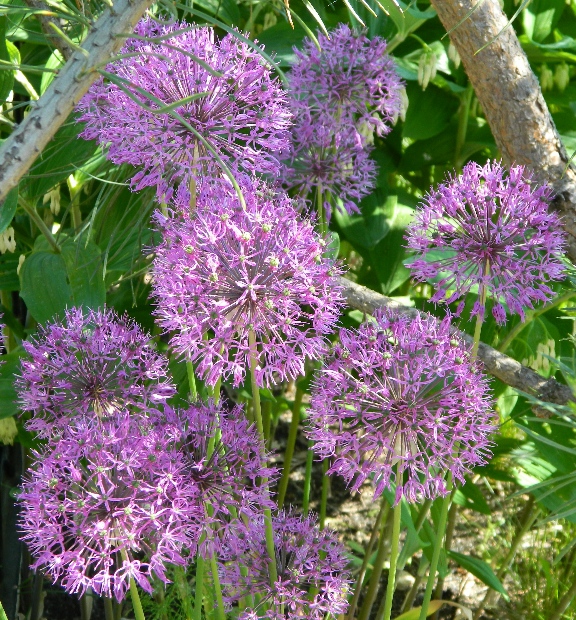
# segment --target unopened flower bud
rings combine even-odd
[[[554,74],[550,68],[546,64],[542,64],[540,72],[540,84],[542,92],[551,90],[554,86]]]
[[[458,52],[455,46],[454,46],[451,41],[448,47],[447,54],[450,61],[454,64],[455,68],[457,68],[460,66],[461,60]]]
[[[570,72],[567,63],[563,62],[556,66],[554,77],[554,82],[559,90],[563,92],[568,85],[570,81]]]
[[[420,57],[418,69],[418,82],[422,87],[424,91],[430,82],[435,78],[437,70],[436,65],[437,61],[436,54],[430,49],[424,51]]]

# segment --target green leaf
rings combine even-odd
[[[18,187],[14,187],[8,194],[5,200],[0,206],[0,233],[4,232],[9,226],[12,221],[18,205]]]
[[[482,514],[489,515],[491,514],[491,510],[479,487],[475,484],[467,477],[467,481],[465,485],[457,489],[454,495],[454,502],[459,505],[476,511]]]
[[[565,0],[532,0],[523,12],[523,24],[526,34],[535,42],[543,42],[552,32],[559,20],[566,5]]]
[[[59,129],[32,167],[20,186],[20,191],[24,190],[30,200],[34,201],[45,194],[56,185],[64,180],[87,160],[95,150],[95,142],[78,138],[79,133],[83,128],[82,124],[70,121]]]
[[[17,405],[17,394],[14,385],[14,376],[20,369],[20,358],[23,352],[23,348],[18,348],[6,355],[2,356],[2,365],[0,365],[0,419],[9,417],[18,413],[19,409]]]
[[[74,306],[94,309],[103,306],[106,300],[106,289],[103,276],[103,271],[100,248],[91,240],[87,243],[82,238],[78,240],[66,239],[62,245],[62,256],[65,262],[67,275],[71,290]]]
[[[416,83],[407,83],[406,88],[409,102],[403,132],[403,137],[415,140],[423,140],[436,135],[446,129],[459,106],[458,98],[445,92],[433,85],[429,85],[425,91]]]
[[[20,280],[17,271],[19,260],[19,256],[11,253],[0,255],[0,290],[11,291],[16,291],[20,290]]]
[[[486,585],[502,595],[506,600],[510,599],[504,587],[491,568],[487,563],[477,558],[459,553],[454,551],[448,551],[448,556],[469,572],[480,580]]]
[[[0,69],[0,102],[4,102],[13,88],[14,82],[14,70],[10,69],[6,69],[5,66]],[[6,16],[0,16],[0,60],[8,62],[11,62],[10,54],[7,46],[6,35],[6,30],[7,20]]]
[[[69,283],[66,268],[66,263],[62,255],[42,250],[33,252],[24,262],[20,270],[21,295],[33,317],[40,323],[45,323],[57,316],[63,318],[65,309],[73,305],[72,290]]]
[[[389,230],[386,213],[395,207],[397,196],[386,196],[382,190],[378,188],[363,200],[361,206],[361,213],[351,215],[341,212],[338,208],[334,213],[334,217],[337,223],[346,239],[356,246],[360,246],[366,249],[372,249],[385,237]]]
[[[61,68],[65,63],[63,58],[59,50],[54,50],[48,59],[45,65],[46,69],[51,69],[56,70]],[[44,93],[55,78],[56,74],[51,71],[47,71],[42,74],[39,94],[43,95]]]
[[[195,5],[196,5],[213,16],[232,26],[236,25],[240,20],[240,13],[237,3],[232,0],[196,0]]]

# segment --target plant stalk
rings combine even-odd
[[[302,403],[303,391],[297,387],[292,412],[292,417],[285,452],[283,468],[282,474],[278,490],[278,508],[281,509],[283,505],[289,480],[291,465],[296,443],[300,419],[300,408]]]

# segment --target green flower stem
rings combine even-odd
[[[384,609],[382,615],[375,620],[390,620],[392,609],[393,596],[395,591],[396,579],[396,568],[398,555],[401,521],[401,512],[402,504],[400,500],[397,505],[393,508],[393,525],[390,556],[390,565],[387,584]]]
[[[438,524],[432,559],[430,565],[430,569],[423,601],[420,613],[419,620],[425,620],[427,616],[428,608],[430,602],[438,565],[442,545],[447,523],[448,512],[451,500],[451,495],[453,479],[451,470],[448,474],[447,485],[448,493],[444,498],[442,503],[440,517]]]
[[[193,620],[201,620],[201,613],[204,596],[204,573],[205,563],[204,559],[200,553],[198,553],[196,559],[196,572],[195,593],[195,597],[193,615]]]
[[[458,514],[458,505],[453,502],[453,498],[455,489],[452,490],[451,504],[448,515],[447,525],[444,548],[446,552],[450,551],[451,547]],[[439,574],[434,595],[434,600],[442,600],[444,585],[444,578]],[[433,620],[438,620],[440,609],[433,616]]]
[[[303,395],[303,391],[297,387],[292,412],[292,416],[284,458],[283,469],[278,491],[278,508],[281,509],[283,505],[288,484],[292,460],[294,453],[300,419],[300,411]]]
[[[380,509],[372,530],[371,536],[365,550],[363,561],[356,581],[353,597],[350,603],[347,615],[345,620],[353,620],[356,609],[363,584],[364,579],[375,542],[382,527],[382,524],[387,518],[389,510],[389,505],[383,495],[381,503]]]
[[[215,555],[212,553],[210,560],[214,589],[216,597],[217,609],[217,614],[218,620],[226,620],[224,608],[224,604],[217,566]]]
[[[326,216],[324,207],[323,202],[323,192],[322,185],[320,182],[317,187],[316,198],[319,230],[322,236],[325,236],[327,232]]]
[[[418,534],[429,512],[430,508],[432,504],[432,500],[427,499],[422,504],[415,523],[415,530]],[[409,550],[406,544],[400,553],[397,566],[398,566],[398,570],[402,570],[409,558],[408,554]]]
[[[262,405],[263,429],[264,436],[266,441],[267,448],[271,440],[271,402],[265,401]]]
[[[534,320],[551,309],[576,296],[576,291],[569,291],[558,297],[549,303],[537,309],[526,312],[526,320],[520,322],[513,328],[512,328],[499,345],[497,350],[502,353],[505,353],[510,345],[521,332]]]
[[[145,620],[142,604],[140,598],[136,584],[133,578],[130,578],[130,590],[134,612],[135,620]]]
[[[378,593],[380,578],[382,573],[383,567],[387,552],[387,543],[386,528],[388,519],[383,519],[376,559],[373,566],[372,573],[367,592],[358,616],[358,620],[368,620],[370,616],[374,601]]]
[[[192,607],[190,593],[185,570],[182,566],[174,566],[175,584],[178,591],[179,597],[182,603],[183,611],[186,620],[193,620],[194,616],[194,611]]]
[[[115,618],[113,603],[112,599],[106,596],[102,597],[103,601],[105,620],[114,620]],[[0,620],[4,620],[1,615],[0,616]]]
[[[250,371],[253,402],[254,414],[259,435],[264,445],[266,444],[266,439],[264,435],[264,431],[261,412],[261,406],[259,388],[256,379],[257,355],[257,345],[254,329],[249,329],[248,336],[250,355]],[[267,549],[270,560],[270,583],[274,589],[277,577],[276,557],[272,524],[271,510],[268,508],[264,510],[266,542]],[[261,484],[266,487],[268,480],[264,477]]]
[[[313,452],[312,448],[313,444],[311,439],[308,444],[306,463],[304,484],[303,495],[303,500],[302,511],[305,517],[308,513],[309,509],[309,504],[311,484],[312,471],[313,459]]]
[[[422,582],[426,572],[429,563],[425,555],[423,554],[420,561],[418,568],[417,574],[414,582],[408,593],[405,598],[401,610],[401,614],[408,610],[411,609],[416,598],[420,585]]]
[[[476,361],[480,341],[482,325],[484,321],[485,306],[487,297],[487,290],[485,286],[481,286],[479,291],[480,305],[483,310],[477,315],[475,329],[473,339],[473,345],[471,353],[471,362]],[[490,261],[487,260],[485,268],[485,276],[488,277],[490,270]]]
[[[190,390],[189,395],[189,399],[192,403],[198,401],[198,395],[195,378],[194,367],[191,361],[186,361],[186,364],[188,380]]]
[[[321,531],[324,529],[326,516],[328,495],[329,495],[329,489],[330,479],[327,474],[328,468],[328,459],[322,459],[322,472],[321,495],[321,499],[319,515],[319,527]]]
[[[61,253],[61,249],[52,233],[43,220],[36,211],[35,207],[30,204],[19,194],[18,203],[25,211],[47,240],[52,248],[57,254]]]

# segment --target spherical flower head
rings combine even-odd
[[[373,481],[375,498],[395,483],[397,503],[403,495],[410,502],[447,494],[444,478],[449,470],[455,479],[464,482],[464,475],[475,466],[485,464],[493,418],[487,378],[471,360],[469,350],[451,330],[448,318],[440,322],[431,316],[421,315],[411,318],[382,311],[360,326],[358,330],[341,329],[339,343],[316,377],[312,392],[308,436],[315,442],[314,449],[320,457],[333,459],[329,472],[341,475],[355,492],[368,478]]]
[[[253,519],[262,514],[265,508],[274,508],[274,503],[270,498],[269,483],[277,477],[277,470],[266,465],[267,451],[255,427],[248,422],[241,407],[237,406],[229,411],[210,402],[205,404],[193,404],[187,409],[178,411],[165,408],[164,432],[174,434],[175,444],[179,446],[184,459],[187,475],[197,488],[197,500],[202,518],[198,526],[203,535],[202,552],[210,556],[219,549],[222,539],[238,518]],[[261,483],[263,479],[268,481],[265,486]]]
[[[287,189],[295,188],[300,195],[306,197],[313,191],[320,193],[329,220],[333,205],[349,214],[360,211],[356,204],[373,190],[376,176],[376,165],[369,155],[370,150],[360,135],[348,129],[336,133],[330,124],[322,124],[319,119],[304,111],[299,116],[292,132],[293,140],[289,158],[282,172],[282,182]]]
[[[243,596],[252,595],[261,599],[260,605],[254,609],[247,608],[239,615],[239,619],[265,618],[271,620],[294,620],[304,618],[308,620],[322,620],[326,618],[335,618],[346,612],[350,578],[345,551],[331,530],[320,531],[313,516],[302,517],[291,512],[281,511],[272,521],[276,562],[277,578],[272,586],[270,582],[270,560],[267,552],[264,521],[262,517],[240,525],[221,555],[220,577],[226,602],[231,606]]]
[[[373,128],[381,136],[391,131],[391,124],[398,116],[402,108],[401,91],[403,83],[396,71],[394,61],[386,52],[386,41],[379,37],[368,39],[363,33],[353,32],[346,24],[341,24],[328,36],[319,31],[317,37],[320,48],[308,38],[304,39],[303,50],[294,49],[296,60],[288,76],[292,95],[297,107],[309,107],[320,116],[344,124],[351,121],[353,125],[366,124]]]
[[[101,80],[94,84],[78,106],[81,120],[87,124],[81,136],[109,146],[108,157],[115,163],[128,163],[142,168],[131,181],[132,188],[138,190],[147,186],[156,186],[159,200],[168,201],[177,190],[185,201],[190,182],[207,176],[221,177],[222,171],[220,160],[234,173],[241,171],[276,174],[280,168],[275,154],[286,148],[291,115],[286,104],[285,92],[259,53],[232,33],[218,41],[211,27],[198,27],[185,23],[162,24],[146,18],[136,28],[137,39],[129,39],[120,53],[130,55],[111,63],[106,70],[121,80],[121,84]],[[159,108],[179,103],[183,103],[165,112],[158,112]]]
[[[550,186],[533,184],[531,175],[520,165],[511,167],[509,172],[499,163],[488,161],[484,167],[472,162],[465,166],[461,175],[453,177],[426,196],[408,230],[407,246],[416,252],[414,261],[409,265],[416,279],[421,281],[434,280],[436,291],[432,301],[450,303],[472,291],[480,291],[473,313],[484,315],[485,309],[482,299],[482,289],[495,302],[493,313],[497,323],[505,323],[507,312],[519,314],[524,320],[526,308],[533,308],[535,302],[549,300],[555,294],[546,283],[563,278],[563,267],[559,257],[566,243],[559,216],[547,209],[553,193]]]
[[[151,346],[149,338],[139,326],[126,317],[119,317],[111,309],[83,311],[77,307],[67,311],[63,322],[58,321],[39,328],[38,336],[22,343],[28,357],[22,359],[22,375],[15,380],[22,408],[34,415],[26,424],[27,428],[38,432],[46,438],[53,431],[65,428],[75,419],[84,418],[95,420],[114,419],[134,408],[140,411],[159,406],[175,393],[175,388],[168,378],[168,360]]]
[[[258,385],[270,385],[279,380],[292,379],[304,373],[305,358],[317,359],[326,351],[326,337],[332,330],[343,302],[336,278],[342,270],[325,255],[326,240],[315,231],[312,223],[303,219],[285,193],[275,193],[263,183],[254,182],[244,190],[246,205],[242,207],[235,192],[218,185],[212,192],[199,195],[197,211],[189,218],[156,216],[163,238],[153,263],[153,292],[157,306],[155,313],[161,326],[173,332],[171,343],[176,352],[185,354],[192,361],[198,361],[197,373],[213,386],[220,376],[233,379],[235,386],[242,382],[252,357],[257,361],[256,373]],[[251,333],[256,343],[250,346]]]
[[[19,498],[21,504],[20,523],[23,536],[34,558],[32,569],[42,569],[69,592],[83,594],[90,588],[100,595],[123,600],[132,577],[146,592],[152,592],[154,576],[167,583],[166,568],[169,564],[186,565],[189,549],[194,549],[200,533],[194,524],[199,522],[195,485],[190,482],[180,453],[172,449],[161,432],[148,429],[146,433],[138,434],[134,425],[125,418],[114,432],[103,432],[97,426],[88,426],[73,436],[66,434],[34,454],[35,462],[25,478]]]

